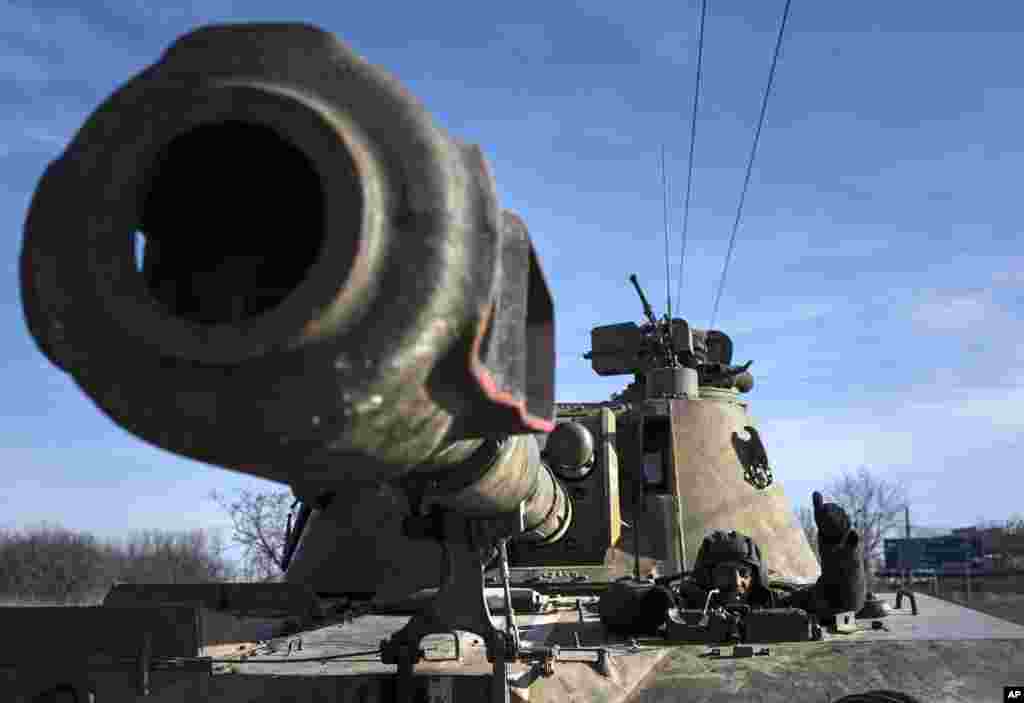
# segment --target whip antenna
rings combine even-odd
[[[669,320],[671,319],[672,309],[671,305],[670,284],[669,240],[670,238],[669,211],[668,204],[669,200],[668,183],[665,164],[665,147],[663,143],[661,150],[661,170],[664,218],[665,256],[667,312]]]

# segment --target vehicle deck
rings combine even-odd
[[[510,700],[537,703],[572,701],[596,703],[692,701],[713,702],[757,700],[769,703],[819,703],[870,690],[891,689],[914,695],[923,702],[1002,701],[1002,687],[1024,683],[1024,627],[925,594],[916,594],[918,616],[905,607],[879,619],[886,629],[872,629],[872,620],[857,620],[858,630],[849,634],[825,633],[822,641],[767,644],[768,655],[738,656],[732,645],[719,646],[717,656],[707,644],[673,644],[655,637],[632,641],[607,635],[596,614],[576,605],[576,597],[550,598],[556,607],[540,614],[517,614],[523,647],[550,645],[606,648],[609,655],[602,666],[596,651],[561,651],[547,676],[541,664],[510,664]],[[67,679],[95,693],[96,703],[189,703],[200,700],[222,703],[292,702],[387,703],[395,702],[396,667],[379,661],[379,643],[407,623],[409,615],[366,614],[328,619],[284,637],[270,635],[284,621],[241,617],[180,605],[140,610],[105,606],[90,608],[9,608],[4,616],[17,634],[0,641],[0,700],[27,703],[41,685]],[[461,632],[458,660],[453,636],[433,635],[422,642],[427,658],[415,666],[414,681],[419,700],[441,703],[489,701],[492,671],[479,636]],[[140,675],[139,634],[152,635],[153,666],[147,677]],[[147,678],[149,695],[140,695],[140,678]],[[321,661],[325,657],[360,653],[365,655]],[[878,594],[890,604],[896,602],[892,594]],[[596,601],[593,595],[580,597],[580,603]],[[505,618],[496,615],[494,625],[501,628]]]
[[[707,645],[665,645],[663,640],[641,639],[633,646],[625,640],[606,637],[596,615],[586,614],[582,624],[575,609],[517,616],[524,641],[573,646],[577,634],[583,646],[606,645],[612,653],[610,677],[597,673],[596,656],[582,653],[563,654],[554,665],[554,675],[546,678],[527,665],[512,665],[512,695],[524,701],[717,701],[752,700],[796,702],[832,700],[848,693],[887,688],[908,692],[926,701],[1001,701],[1002,686],[1021,683],[1024,678],[1024,627],[924,594],[916,594],[920,613],[914,617],[907,607],[882,619],[888,630],[871,630],[869,620],[858,620],[861,630],[850,634],[826,634],[822,642],[769,644],[770,655],[732,658],[731,647],[723,646],[720,657],[706,657]],[[260,660],[281,659],[290,638],[293,643],[292,659],[374,650],[382,639],[406,623],[407,616],[366,615],[345,624],[334,624],[272,643],[273,651],[251,657],[246,663],[233,666],[235,673],[215,676],[215,680],[276,679],[286,690],[289,682],[327,677],[318,690],[362,692],[350,700],[371,701],[377,686],[340,684],[336,679],[362,679],[395,673],[396,667],[383,664],[375,656],[327,663],[259,664]],[[429,661],[417,665],[417,675],[491,678],[478,637],[463,635],[463,662],[455,662],[453,638],[431,636],[425,647]],[[893,604],[894,594],[878,595]],[[302,639],[302,651],[295,650],[296,639]],[[500,627],[504,618],[494,617],[495,625]]]

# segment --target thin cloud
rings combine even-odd
[[[532,63],[544,63],[553,55],[555,46],[553,40],[549,37],[547,28],[543,24],[527,23],[514,23],[512,24],[502,24],[495,27],[495,32],[501,37],[490,46],[494,50],[511,52],[520,57],[521,61]]]
[[[1012,257],[1007,260],[1000,262],[1001,266],[992,276],[992,280],[995,285],[999,287],[1017,287],[1024,286],[1024,257]]]
[[[43,59],[36,55],[10,47],[0,55],[0,77],[9,81],[25,84],[36,84],[48,81],[51,76],[51,72]]]
[[[675,64],[685,64],[695,61],[695,51],[697,35],[696,31],[666,31],[654,41],[653,47],[656,55]]]
[[[831,300],[792,301],[788,305],[781,302],[758,309],[748,309],[743,312],[742,317],[736,320],[726,320],[715,326],[727,330],[730,335],[748,335],[782,330],[800,324],[824,318],[836,313],[841,304]]]
[[[30,140],[49,146],[53,146],[64,147],[70,140],[70,134],[59,133],[42,126],[27,127],[23,132],[24,136]]]
[[[785,478],[808,480],[821,477],[828,471],[849,470],[861,465],[910,465],[914,457],[914,438],[909,428],[901,428],[895,423],[885,423],[889,428],[881,426],[877,420],[867,417],[844,420],[832,413],[823,412],[812,416],[762,421],[761,432],[771,459]]]
[[[813,415],[780,417],[762,423],[765,442],[782,478],[801,490],[828,482],[827,477],[865,465],[888,479],[904,482],[911,490],[919,510],[930,519],[947,518],[955,506],[931,504],[926,497],[935,491],[962,495],[964,506],[985,499],[991,515],[1009,514],[1014,508],[1011,498],[993,497],[984,487],[1004,481],[1004,456],[1018,452],[1024,439],[1024,363],[1006,351],[1024,347],[1024,326],[996,304],[990,290],[929,290],[916,295],[906,291],[890,291],[876,301],[894,307],[917,331],[962,338],[966,342],[976,338],[980,328],[988,342],[979,358],[956,356],[945,366],[936,366],[918,382],[900,387],[883,385],[874,395],[859,394],[855,405],[821,404]],[[957,519],[967,524],[974,516],[962,513]],[[954,492],[952,484],[964,484]]]
[[[928,402],[917,401],[920,391],[893,394],[873,407],[819,409],[812,415],[761,421],[761,433],[773,466],[789,497],[799,505],[807,501],[803,493],[826,486],[833,478],[865,466],[884,479],[906,485],[914,506],[926,523],[953,520],[967,524],[975,515],[960,510],[960,505],[931,503],[928,498],[937,491],[961,495],[963,507],[986,500],[986,515],[1008,515],[1018,508],[1012,496],[994,494],[987,488],[1005,482],[1004,467],[996,458],[1019,450],[1024,430],[1024,392],[1019,388],[1003,396],[988,390],[974,391],[966,389],[941,396],[936,392]]]
[[[934,292],[916,304],[911,312],[911,321],[925,332],[964,332],[970,330],[976,330],[983,326],[992,324],[1005,315],[1000,307],[993,301],[988,291],[955,293],[945,292]]]
[[[15,154],[44,154],[53,158],[68,145],[75,131],[64,117],[34,120],[24,117],[10,117],[6,119],[0,117],[0,158]]]
[[[918,400],[909,400],[908,409],[921,415],[934,415],[957,420],[958,429],[974,427],[998,433],[1024,433],[1024,370],[1018,369],[999,375],[998,381],[985,386],[962,384],[960,375],[953,369],[944,369],[936,373],[936,383],[916,391],[913,395]]]
[[[851,201],[864,202],[870,201],[876,198],[876,194],[870,190],[865,188],[860,188],[854,185],[848,183],[841,179],[839,182],[830,187],[822,187],[820,191],[827,193],[838,194]]]
[[[582,128],[580,131],[581,136],[592,140],[604,142],[608,145],[616,147],[633,147],[636,143],[636,135],[624,131],[615,127],[601,126],[588,126]]]

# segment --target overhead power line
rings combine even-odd
[[[696,74],[693,102],[691,116],[688,169],[683,210],[680,257],[678,271],[676,300],[680,302],[684,269],[684,265],[688,228],[688,219],[690,204],[693,175],[696,128],[701,83],[704,39],[704,32],[707,1],[702,0],[699,23]]]
[[[751,176],[754,161],[764,121],[767,106],[772,87],[778,59],[791,4],[791,0],[786,0],[775,46],[766,89],[764,93],[751,151],[749,156],[744,180],[727,250],[724,267],[715,298],[709,329],[713,328],[735,244],[736,237],[741,219],[743,207]]]

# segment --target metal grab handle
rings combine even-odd
[[[897,610],[902,608],[902,599],[905,594],[908,597],[911,603],[912,615],[918,615],[918,610],[915,597],[911,591],[901,588],[897,592],[895,607]]]
[[[718,589],[711,589],[708,593],[700,620],[698,622],[697,627],[701,629],[705,629],[709,627],[710,622],[708,614],[708,611],[712,597],[721,591]]]

